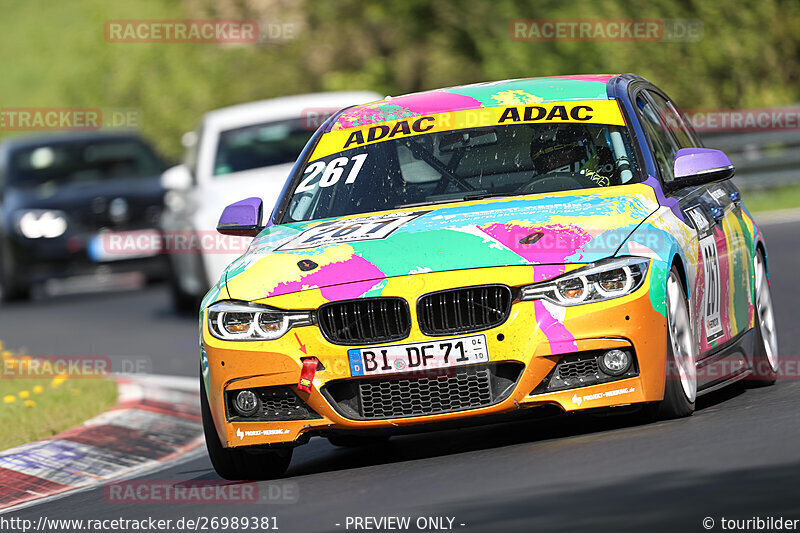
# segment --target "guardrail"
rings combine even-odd
[[[722,150],[729,156],[737,170],[733,181],[740,189],[747,190],[772,188],[782,186],[800,184],[800,130],[744,132],[739,133],[705,132],[699,134],[706,147]]]

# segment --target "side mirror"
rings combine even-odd
[[[223,235],[246,236],[255,237],[263,228],[261,224],[263,204],[262,199],[257,197],[252,197],[234,203],[227,206],[223,211],[217,226],[217,231]]]
[[[735,168],[725,153],[719,150],[700,148],[683,148],[676,153],[674,161],[674,181],[669,184],[669,188],[673,190],[688,186],[699,185],[725,180],[734,176]]]
[[[167,190],[185,190],[190,188],[193,184],[193,178],[187,166],[181,164],[170,168],[163,172],[161,176],[161,186]]]

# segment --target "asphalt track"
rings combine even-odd
[[[729,388],[703,397],[693,418],[646,424],[631,415],[604,417],[582,415],[519,421],[486,427],[393,438],[386,446],[342,450],[319,438],[296,450],[292,465],[284,481],[259,484],[262,495],[281,485],[294,502],[229,505],[124,505],[106,502],[102,488],[71,495],[3,516],[37,520],[39,516],[87,519],[276,516],[280,532],[347,531],[347,516],[452,517],[455,531],[705,531],[701,522],[708,516],[716,522],[712,530],[722,530],[720,520],[777,517],[800,519],[800,377],[796,371],[773,387],[758,389]],[[142,290],[81,296],[66,296],[0,308],[0,339],[12,347],[26,346],[28,353],[44,355],[108,355],[115,370],[138,367],[159,374],[193,375],[197,368],[196,318],[171,314],[165,287],[153,286]],[[800,330],[797,325],[800,296],[800,221],[764,225],[779,329],[780,350],[784,359],[800,360]],[[167,481],[218,480],[205,454],[197,454],[196,458],[142,478]],[[36,335],[30,335],[33,323],[39,324]]]

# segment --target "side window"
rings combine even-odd
[[[654,106],[651,102],[645,99],[641,92],[636,99],[636,106],[647,136],[651,144],[654,156],[663,180],[668,182],[674,179],[673,165],[675,155],[679,148],[677,142],[672,136],[664,127]]]
[[[669,101],[659,94],[651,91],[646,91],[653,103],[656,111],[661,119],[664,128],[671,132],[681,148],[691,148],[698,145],[695,141],[696,137],[681,112]]]

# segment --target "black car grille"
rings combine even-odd
[[[372,298],[335,302],[324,305],[318,310],[318,323],[323,334],[331,343],[346,345],[374,344],[404,339],[409,335],[411,326],[410,312],[407,302],[400,298],[389,297],[385,298]]]
[[[324,386],[323,393],[339,413],[351,419],[388,419],[440,414],[486,407],[500,402],[510,395],[524,367],[521,363],[509,362],[443,369],[422,377],[408,375],[338,381]]]
[[[239,415],[233,408],[234,399],[239,390],[227,391],[228,421],[284,421],[318,419],[322,417],[300,398],[290,387],[283,386],[250,389],[258,396],[261,406],[255,414],[247,417]]]
[[[427,335],[444,335],[473,332],[488,329],[501,324],[507,319],[511,309],[512,295],[509,287],[502,285],[487,285],[446,290],[425,295],[418,300],[417,310],[419,325],[422,332]]]

